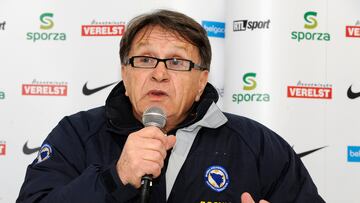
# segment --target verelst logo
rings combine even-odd
[[[318,27],[317,14],[318,16],[317,12],[313,11],[309,11],[304,14],[305,25],[304,23],[304,28],[310,30],[308,31],[295,31],[291,32],[291,39],[297,40],[299,42],[303,40],[309,40],[326,41],[330,41],[330,34],[325,32],[311,32],[311,30],[313,30]]]
[[[87,83],[89,82],[86,82],[83,86],[83,87],[82,91],[84,95],[88,96],[100,91],[116,83],[118,82],[115,82],[108,84],[96,87],[95,88],[91,88],[91,89],[87,87]]]
[[[124,32],[125,28],[125,22],[121,22],[109,21],[99,22],[95,20],[93,20],[90,25],[82,25],[81,28],[81,36],[85,36],[87,37],[91,36],[95,37],[102,36],[122,36]]]
[[[5,30],[6,21],[2,21],[4,22],[0,23],[0,30]]]
[[[247,20],[237,20],[233,21],[233,30],[234,32],[241,31],[245,31],[250,30],[252,31],[258,29],[269,29],[270,23],[270,19],[262,21],[253,21],[249,20],[245,19]]]
[[[351,38],[349,37],[356,38],[360,38],[360,21],[358,20],[355,24],[355,26],[346,26],[346,37]]]
[[[56,32],[47,32],[53,28],[55,24],[53,20],[54,16],[54,14],[49,12],[45,12],[47,13],[42,13],[39,18],[41,24],[40,25],[40,29],[46,31],[46,32],[28,32],[26,35],[27,36],[27,40],[30,40],[34,42],[41,40],[46,41],[65,41],[66,39],[66,34],[61,32],[62,33]]]
[[[360,97],[360,90],[356,92],[355,93],[352,89],[352,85],[351,84],[347,91],[347,94],[348,98],[352,99],[356,99],[356,98]]]
[[[261,93],[254,91],[256,89],[257,85],[257,83],[255,79],[256,75],[256,73],[250,72],[243,75],[243,86],[242,90],[245,92],[235,93],[232,95],[232,102],[239,104],[241,102],[269,102],[270,100],[270,95],[267,93]]]
[[[6,142],[4,140],[0,140],[0,156],[2,156],[6,155]]]
[[[40,147],[36,147],[30,148],[28,146],[28,142],[27,140],[23,147],[23,153],[27,155],[28,155],[38,152],[40,149]]]
[[[288,86],[287,89],[287,97],[290,98],[301,98],[320,99],[332,99],[332,85],[328,84],[314,83],[303,83],[299,81],[296,86]]]
[[[22,95],[31,96],[67,96],[68,89],[67,82],[63,82],[45,81],[38,81],[34,79],[31,84],[22,84]]]
[[[207,31],[207,35],[210,37],[226,38],[225,37],[225,23],[223,22],[205,21],[202,21],[202,25],[205,30]]]
[[[0,92],[0,100],[6,99],[5,98],[5,92],[1,91]]]
[[[347,151],[347,161],[350,162],[360,162],[360,146],[348,146]]]

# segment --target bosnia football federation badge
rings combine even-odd
[[[37,164],[46,160],[50,157],[52,153],[52,149],[50,145],[48,144],[43,144],[41,147],[36,160],[36,164]]]
[[[211,166],[206,170],[205,177],[205,181],[208,186],[215,191],[220,192],[224,190],[225,190],[229,183],[229,179],[228,174],[224,168],[220,166]]]

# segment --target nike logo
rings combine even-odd
[[[41,147],[31,148],[30,148],[27,146],[28,142],[27,140],[23,147],[23,153],[27,155],[29,155],[39,151]]]
[[[87,82],[86,82],[83,87],[82,91],[84,95],[88,96],[93,94],[106,88],[116,83],[118,82],[115,82],[102,86],[96,88],[90,89],[87,87]]]
[[[324,148],[328,146],[322,146],[324,147],[320,147],[315,149],[310,150],[300,153],[296,154],[301,158],[304,157],[308,155]]]
[[[356,92],[353,92],[351,88],[352,88],[352,84],[348,89],[347,94],[348,98],[353,99],[358,98],[356,97],[360,97],[360,92],[354,93]]]

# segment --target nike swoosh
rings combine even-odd
[[[118,82],[115,82],[102,86],[96,88],[90,89],[87,87],[87,82],[86,82],[83,87],[82,91],[84,95],[88,96],[93,94],[112,85],[116,83]]]
[[[324,147],[320,147],[315,149],[310,150],[300,153],[296,154],[301,158],[304,157],[308,155],[324,148],[328,146],[322,146]]]
[[[352,84],[348,89],[347,94],[348,98],[353,99],[358,98],[356,97],[360,97],[360,92],[354,93],[356,92],[353,92],[351,88],[352,88]]]
[[[41,147],[31,148],[30,148],[27,146],[28,142],[27,140],[23,147],[23,153],[27,155],[29,155],[39,151]]]

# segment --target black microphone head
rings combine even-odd
[[[144,112],[142,116],[142,122],[146,127],[149,126],[155,126],[161,129],[165,126],[166,122],[166,117],[165,113],[161,108],[154,106],[153,106],[144,111]]]

